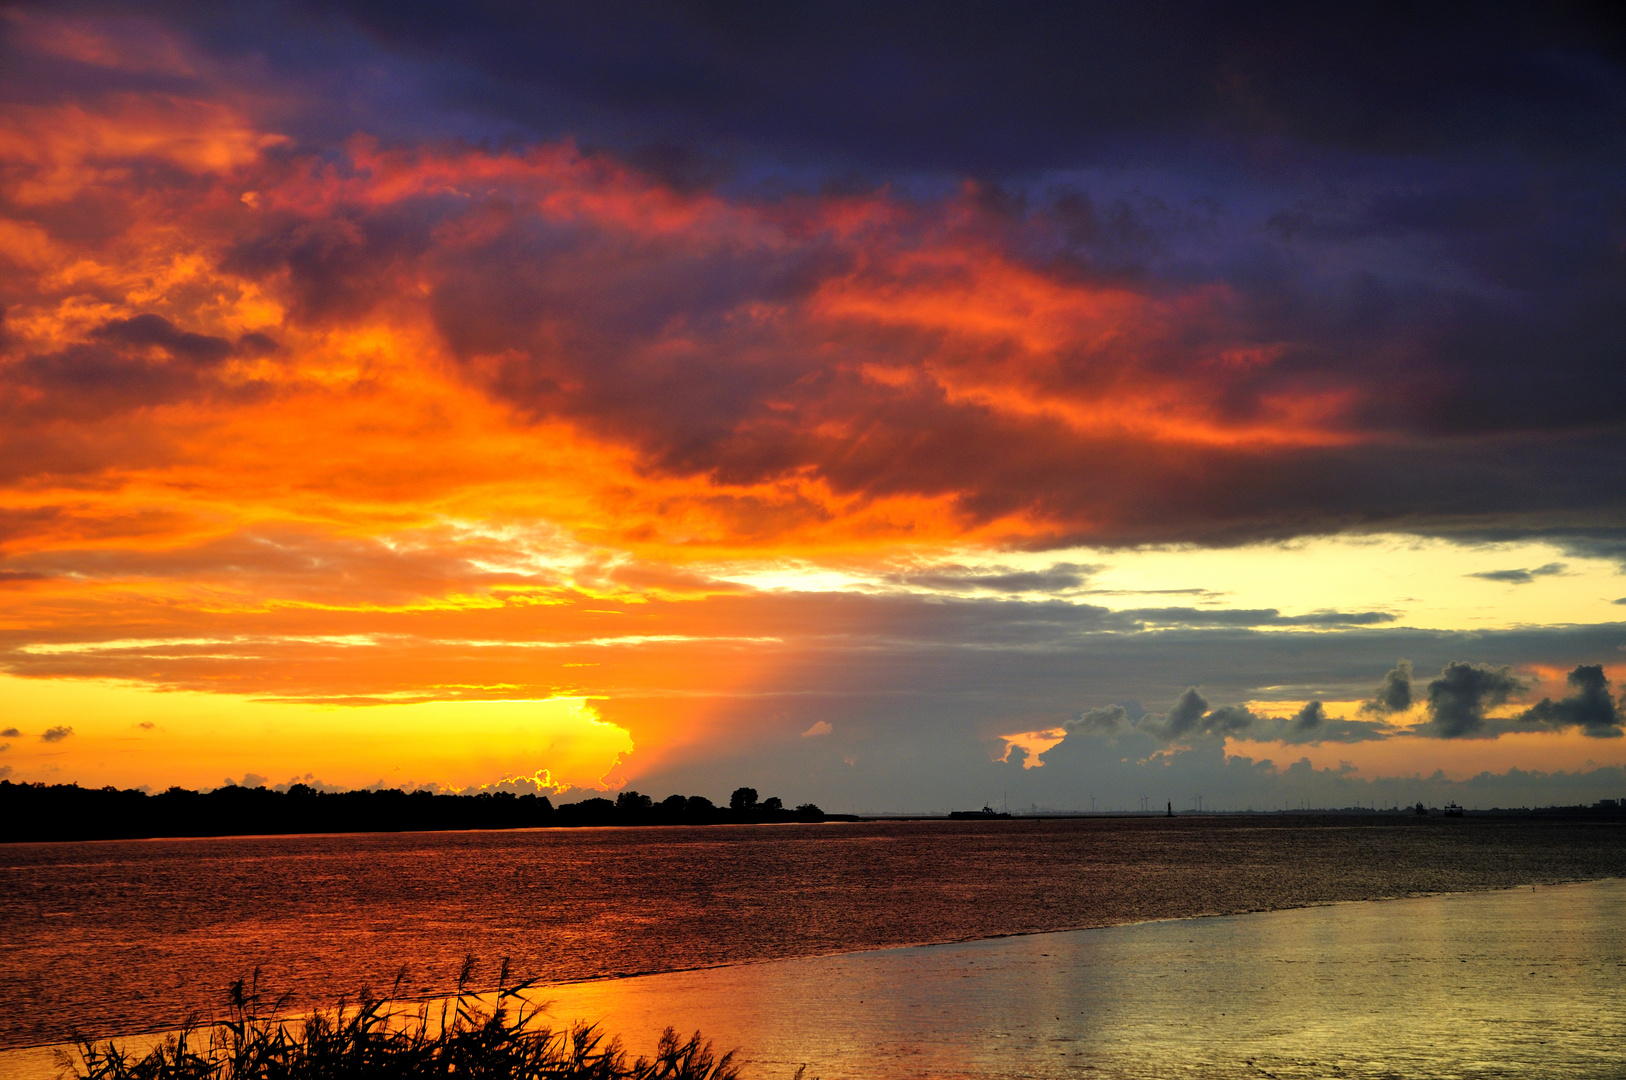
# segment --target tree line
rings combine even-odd
[[[601,796],[555,806],[547,796],[496,792],[463,795],[393,789],[323,792],[301,783],[282,791],[259,787],[228,786],[204,792],[175,787],[155,794],[109,786],[98,789],[0,780],[0,842],[326,833],[651,825],[698,825],[824,821],[833,818],[811,802],[789,809],[777,796],[759,800],[755,788],[736,788],[725,807],[702,796],[673,795],[659,802],[636,791],[623,791],[613,800]]]

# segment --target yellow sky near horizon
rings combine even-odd
[[[537,651],[526,639],[529,623],[513,624],[510,604],[461,603],[461,617],[489,627],[489,641],[426,638],[408,656],[387,632],[118,639],[53,632],[54,640],[29,643],[13,629],[15,655],[43,661],[148,666],[147,677],[0,677],[5,726],[23,730],[0,756],[13,779],[139,786],[212,786],[252,774],[276,784],[307,775],[336,786],[431,784],[462,790],[543,772],[559,786],[613,787],[657,765],[671,744],[715,737],[689,722],[654,721],[663,707],[634,709],[630,728],[601,720],[592,701],[679,694],[697,699],[728,699],[731,683],[790,649],[780,638],[741,636],[734,627],[692,625],[702,636],[639,631],[637,594],[622,594],[623,606],[571,617],[597,620],[593,634]],[[1081,586],[1053,597],[1118,610],[1191,607],[1201,611],[1277,608],[1287,617],[1328,610],[1391,612],[1394,626],[1460,630],[1612,622],[1623,610],[1611,594],[1626,587],[1613,562],[1575,557],[1547,544],[1465,544],[1403,536],[1325,538],[1223,549],[1068,550],[1042,553],[950,551],[934,562],[889,560],[864,573],[847,558],[824,568],[806,562],[736,577],[757,595],[840,593],[1011,598],[1010,594],[925,584],[908,576],[910,568],[952,566],[969,573],[1043,572],[1065,562],[1080,565]],[[1349,762],[1365,777],[1444,772],[1455,779],[1516,766],[1553,771],[1626,764],[1626,746],[1569,732],[1451,741],[1412,739],[1306,746],[1231,741],[1228,752],[1287,764],[1305,757],[1321,769]],[[276,648],[301,650],[280,664],[288,670],[342,663],[349,690],[293,684],[275,693],[236,693],[230,684],[173,684],[175,664],[273,663]],[[428,656],[449,650],[466,655],[494,680],[488,686],[436,684]],[[515,697],[501,680],[545,662],[572,687],[556,697]],[[1564,669],[1525,668],[1533,693],[1562,697]],[[709,642],[726,643],[677,668],[653,652]],[[1035,757],[1060,737],[1058,729],[1006,734]],[[1471,575],[1544,569],[1521,585]],[[1300,701],[1249,702],[1266,716],[1290,713]],[[51,744],[38,741],[43,730],[71,726],[74,736]],[[332,622],[319,611],[288,624],[317,629]],[[1359,702],[1328,702],[1330,715],[1355,715]],[[500,670],[480,654],[512,655],[529,653]],[[667,600],[680,627],[686,603]],[[1623,662],[1605,666],[1611,678],[1626,675]],[[555,563],[546,572],[571,574],[571,566]],[[1044,600],[1049,594],[1017,594],[1016,599]]]
[[[1003,570],[1041,572],[1060,564],[1080,565],[1086,584],[1058,597],[1115,610],[1185,606],[1248,609],[1275,608],[1288,617],[1325,611],[1378,612],[1394,616],[1385,626],[1454,630],[1587,624],[1626,621],[1626,575],[1613,559],[1574,555],[1549,542],[1465,543],[1439,538],[1376,532],[1367,536],[1349,534],[1220,548],[1154,546],[1126,549],[1068,548],[1028,552],[949,547],[915,559],[898,558],[874,568],[844,563],[802,563],[716,570],[721,578],[764,589],[929,591],[928,587],[898,583],[898,574],[950,564],[989,573]],[[1534,573],[1523,583],[1474,576],[1520,570]],[[985,588],[980,595],[1013,595]]]
[[[20,729],[0,756],[0,766],[12,766],[12,779],[87,786],[212,788],[253,775],[272,785],[304,779],[342,788],[435,786],[455,790],[480,789],[508,779],[536,779],[552,787],[607,787],[605,779],[633,747],[628,731],[599,719],[590,702],[580,699],[453,701],[355,706],[260,700],[239,695],[157,690],[142,685],[104,680],[23,679],[0,674],[0,700],[5,702],[3,727]],[[47,730],[71,727],[72,734],[54,743],[43,740]]]

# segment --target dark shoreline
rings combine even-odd
[[[622,791],[615,800],[592,798],[555,807],[547,796],[503,792],[460,795],[394,789],[321,792],[301,784],[284,791],[230,785],[204,793],[176,787],[155,795],[138,790],[0,781],[0,843],[497,830],[560,827],[804,823],[858,819],[851,815],[828,815],[811,803],[788,809],[775,797],[758,802],[755,789],[737,789],[729,806],[717,806],[704,797],[674,795],[658,803],[634,791]]]
[[[204,793],[176,788],[152,796],[140,790],[0,782],[0,844],[50,842],[436,832],[484,830],[861,822],[957,821],[963,824],[1086,819],[1225,819],[1384,822],[1442,817],[1439,807],[1421,816],[1410,808],[1380,809],[1361,807],[1304,810],[1137,812],[1059,812],[989,816],[966,814],[828,814],[812,803],[789,809],[774,798],[758,803],[751,788],[749,800],[724,807],[702,797],[674,795],[658,803],[636,792],[624,792],[614,801],[598,797],[555,807],[546,796],[493,793],[455,795],[395,790],[319,792],[299,784],[288,791],[228,786]],[[1464,819],[1567,821],[1626,821],[1626,801],[1605,800],[1595,805],[1465,811]]]

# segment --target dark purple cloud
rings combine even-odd
[[[790,3],[759,9],[709,3],[658,4],[629,0],[582,7],[481,2],[458,5],[358,1],[299,5],[319,24],[360,26],[384,52],[417,62],[446,96],[468,110],[538,129],[562,129],[639,144],[752,148],[860,167],[993,174],[1061,167],[1108,153],[1125,143],[1253,136],[1399,155],[1518,144],[1554,157],[1594,150],[1599,133],[1620,120],[1619,73],[1623,40],[1619,15],[1603,5],[1487,5],[1401,9],[1342,4],[1026,4]]]
[[[5,212],[66,242],[114,243],[139,209],[157,208],[198,236],[220,272],[256,281],[305,328],[350,324],[413,296],[469,380],[532,420],[563,418],[635,450],[650,475],[699,476],[727,486],[813,477],[844,498],[947,497],[966,526],[1017,516],[1044,523],[1035,542],[1232,542],[1354,529],[1398,529],[1479,538],[1555,537],[1577,552],[1626,556],[1626,495],[1599,479],[1626,471],[1626,187],[1618,167],[1626,137],[1626,72],[1619,18],[1605,8],[1493,6],[1420,12],[1286,5],[784,5],[767,12],[703,4],[443,5],[351,3],[119,6],[29,4],[6,35],[9,104],[107,103],[128,95],[226,100],[281,136],[223,201],[199,175],[150,154],[127,166],[119,185],[91,185],[58,202],[6,198]],[[999,344],[970,347],[940,327],[821,315],[820,302],[839,286],[886,300],[914,282],[909,257],[953,250],[1084,295],[1119,289],[1142,302],[1137,333],[1057,344],[1023,387],[1038,400],[1108,402],[1160,383],[1221,427],[1278,424],[1288,403],[1304,402],[1289,443],[1147,440],[1118,430],[999,410],[931,380],[875,381],[867,364],[960,374],[1001,361]],[[12,364],[5,378],[78,418],[225,393],[211,374],[223,355],[274,351],[274,342],[209,340],[179,317],[152,312]],[[493,157],[574,138],[605,187],[716,200],[753,228],[654,231],[538,211],[537,191],[484,170]],[[28,18],[115,18],[128,41],[173,35],[196,55],[188,65],[98,64],[32,49]],[[468,176],[389,198],[362,191],[374,165],[345,141],[358,134],[476,164]],[[296,194],[243,221],[225,213],[248,182]],[[879,206],[886,222],[863,236],[831,225]],[[353,195],[309,199],[293,189],[346,185]],[[25,282],[25,270],[0,264],[0,280]]]
[[[24,356],[0,372],[0,414],[13,422],[12,439],[26,435],[29,426],[63,420],[89,425],[115,415],[149,407],[187,401],[210,401],[231,404],[249,403],[267,392],[265,382],[252,378],[230,381],[224,377],[224,364],[234,356],[259,357],[276,351],[276,343],[265,334],[247,334],[238,342],[183,330],[161,315],[147,313],[130,318],[111,320],[93,328],[83,339],[53,351]],[[37,455],[26,452],[18,456],[24,461]]]

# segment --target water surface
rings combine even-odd
[[[563,1023],[582,1018],[626,1035],[631,1048],[646,1051],[666,1023],[707,1033],[718,1047],[738,1049],[751,1077],[790,1077],[799,1064],[821,1080],[990,1080],[994,1078],[1303,1077],[1426,1077],[1618,1079],[1626,1068],[1626,881],[1617,880],[1184,920],[787,961],[552,988],[551,1014]]]
[[[1366,818],[1182,818],[1037,820],[357,835],[13,845],[0,848],[0,1047],[61,1042],[75,1031],[98,1036],[177,1026],[190,1012],[218,1009],[223,986],[259,967],[266,985],[295,994],[295,1006],[325,1004],[364,985],[383,990],[405,966],[408,994],[445,992],[464,956],[511,957],[518,971],[557,982],[1162,919],[1626,874],[1626,830],[1609,823],[1382,817]]]

